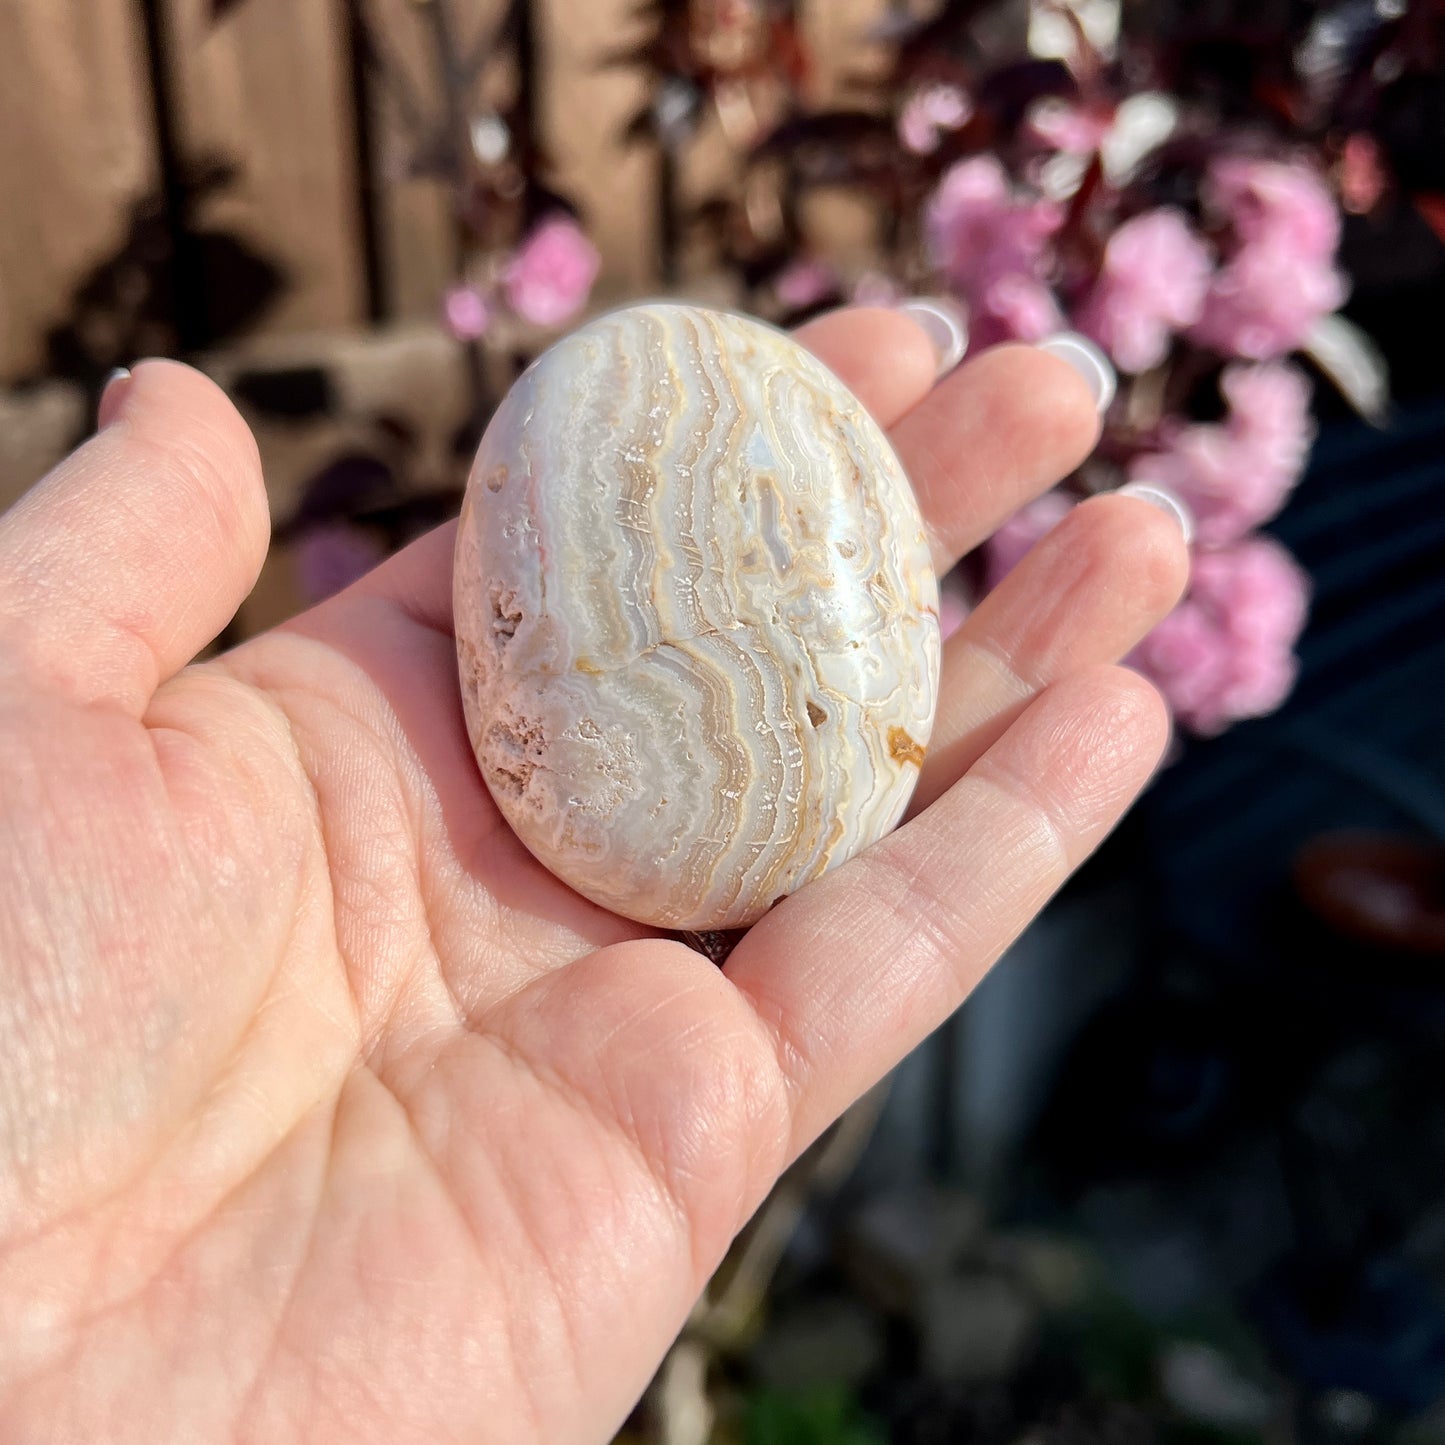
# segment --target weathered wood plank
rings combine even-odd
[[[377,174],[374,178],[388,314],[399,319],[435,318],[442,294],[453,277],[456,244],[452,197],[445,181],[411,171],[419,148],[446,124],[446,89],[428,7],[413,0],[362,0],[363,11],[377,46],[382,72],[373,69],[370,80]],[[495,55],[493,41],[505,8],[505,0],[448,0],[447,16],[457,56],[465,61],[478,52],[488,56],[465,94],[470,116],[503,103],[516,83],[509,57]]]
[[[871,83],[887,71],[888,51],[878,38],[880,26],[893,8],[889,0],[803,0],[802,31],[813,65],[808,98],[811,109],[867,107],[875,91]],[[803,223],[814,249],[848,273],[867,266],[876,249],[881,219],[876,202],[846,186],[815,190],[803,209]]]
[[[599,288],[603,296],[645,293],[656,286],[658,160],[652,146],[623,144],[625,125],[647,101],[650,82],[641,70],[606,65],[604,61],[635,44],[642,33],[635,0],[534,0],[541,81],[539,112],[543,143],[555,165],[554,181],[558,189],[576,203],[605,261]]]
[[[127,229],[132,202],[157,187],[157,167],[142,33],[134,0],[0,0],[0,382],[34,373],[43,364],[45,332],[67,314],[74,284],[118,244]]]
[[[813,64],[808,100],[813,108],[841,105],[857,105],[866,100],[872,88],[870,82],[884,73],[888,60],[887,48],[879,38],[881,26],[896,7],[890,0],[803,0],[801,19],[804,39]]]
[[[204,223],[232,231],[286,273],[287,288],[266,317],[265,328],[282,332],[356,323],[365,315],[365,284],[354,132],[343,20],[338,0],[249,0],[213,27],[208,18],[209,0],[163,0],[180,145],[189,161],[215,157],[235,163],[241,172],[235,184],[203,203]]]

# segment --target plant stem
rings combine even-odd
[[[467,74],[469,66],[458,56],[449,0],[429,0],[425,6],[433,45],[436,69],[442,81],[452,198],[453,279],[460,286],[468,281],[471,256],[471,241],[465,209],[465,192],[471,143],[466,96],[471,82]],[[484,359],[479,341],[459,342],[466,367],[472,410],[470,422],[479,427],[490,406]]]

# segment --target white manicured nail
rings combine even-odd
[[[1132,482],[1118,489],[1118,495],[1135,497],[1152,505],[1174,518],[1180,528],[1186,543],[1192,542],[1195,531],[1193,515],[1187,504],[1170,490],[1157,484],[1144,482]]]
[[[97,415],[97,426],[102,429],[114,420],[120,409],[133,378],[130,370],[124,367],[120,367],[113,370],[107,378],[100,396]]]
[[[1108,411],[1117,393],[1117,377],[1113,366],[1097,345],[1078,333],[1066,332],[1046,339],[1038,343],[1038,348],[1065,361],[1084,378],[1095,398],[1097,409],[1101,415]]]
[[[968,346],[968,331],[964,312],[957,304],[944,298],[916,297],[900,303],[897,309],[907,315],[924,330],[933,344],[937,361],[937,374],[940,378],[953,370],[962,360]]]

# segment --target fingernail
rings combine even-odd
[[[1195,527],[1192,512],[1185,502],[1170,490],[1157,484],[1142,482],[1133,482],[1119,488],[1118,495],[1131,496],[1149,503],[1174,518],[1180,528],[1186,543],[1191,543],[1194,537]]]
[[[916,297],[900,303],[897,309],[911,318],[928,336],[933,345],[937,363],[937,376],[941,378],[957,367],[966,353],[968,342],[968,330],[964,312],[957,304],[944,298]]]
[[[1060,358],[1071,366],[1084,378],[1094,396],[1098,412],[1102,415],[1108,411],[1117,393],[1117,377],[1113,366],[1097,345],[1078,333],[1067,332],[1056,335],[1038,343],[1038,348]]]
[[[133,380],[132,372],[127,368],[122,367],[114,370],[107,379],[99,401],[97,423],[99,429],[104,429],[115,419]]]

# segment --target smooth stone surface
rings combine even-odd
[[[757,321],[675,303],[631,307],[599,318],[552,347],[517,381],[486,430],[466,494],[457,544],[454,603],[462,692],[471,739],[490,792],[518,836],[546,867],[588,898],[631,919],[692,931],[748,925],[776,901],[881,837],[900,820],[916,781],[934,716],[940,653],[937,588],[923,524],[906,476],[882,431],[838,379],[793,340]]]

